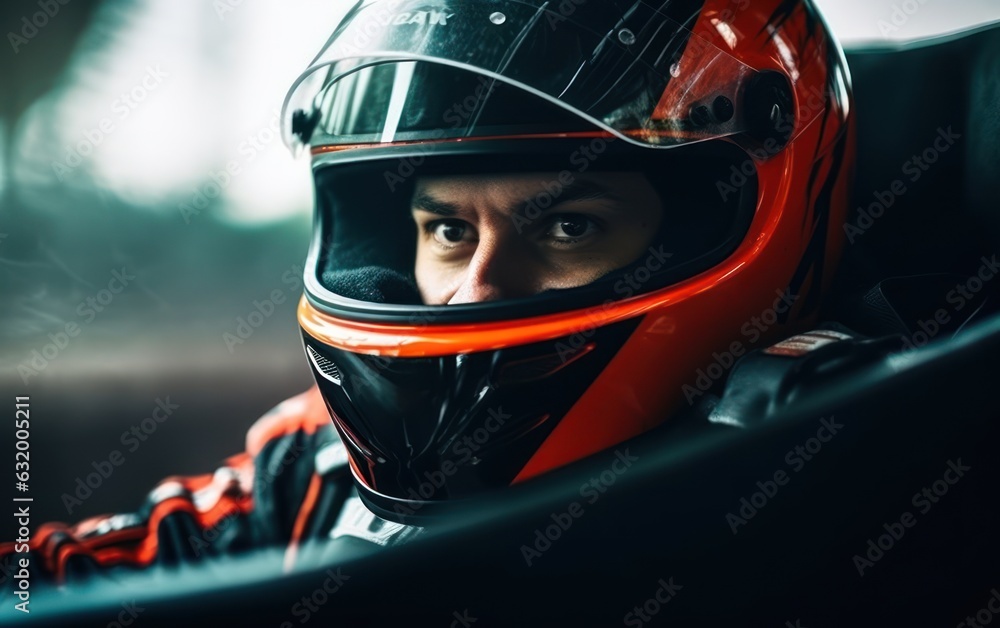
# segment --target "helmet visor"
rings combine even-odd
[[[758,73],[707,40],[692,33],[681,24],[697,18],[701,3],[667,3],[658,10],[639,1],[623,12],[615,2],[584,3],[568,13],[540,0],[516,1],[388,0],[358,3],[292,90],[285,104],[284,136],[290,146],[359,144],[572,131],[583,121],[639,145],[663,147],[733,135],[749,130],[744,101],[746,87]],[[513,110],[505,97],[513,88],[533,94],[553,107]],[[553,110],[568,112],[571,116],[557,116]]]

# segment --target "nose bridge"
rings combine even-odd
[[[488,237],[481,237],[476,250],[470,262],[468,275],[470,279],[474,279],[480,282],[488,283],[497,279],[499,275],[506,257],[504,249],[504,238],[491,233]]]
[[[473,302],[495,300],[516,296],[528,288],[522,285],[528,280],[529,274],[519,269],[524,259],[525,252],[520,249],[517,236],[503,225],[492,224],[481,229],[479,242],[475,252],[470,260],[464,279],[451,303]]]

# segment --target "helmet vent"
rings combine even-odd
[[[310,360],[317,371],[326,379],[337,385],[342,385],[342,379],[340,371],[336,364],[320,354],[307,344],[306,349]]]
[[[745,97],[747,110],[746,114],[750,129],[749,134],[771,152],[780,150],[791,140],[793,128],[796,122],[795,118],[794,99],[791,84],[783,74],[773,71],[767,71],[753,78],[747,88]]]

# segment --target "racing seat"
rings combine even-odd
[[[951,272],[969,276],[981,262],[980,257],[1000,250],[1000,177],[996,177],[1000,164],[1000,22],[973,31],[909,45],[852,50],[847,55],[855,90],[858,127],[858,161],[851,224],[864,226],[859,209],[891,203],[863,234],[854,233],[853,243],[847,245],[844,258],[848,271],[869,280],[903,274]],[[960,137],[942,153],[934,147],[935,140],[950,129]],[[901,181],[907,191],[899,195],[891,193],[893,181]],[[912,160],[915,155],[927,159],[926,170]]]

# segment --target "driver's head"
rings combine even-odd
[[[663,212],[658,192],[641,173],[609,173],[579,177],[553,197],[549,192],[558,180],[558,173],[500,174],[425,177],[418,179],[410,207],[416,230],[416,259],[414,273],[421,297],[425,305],[459,304],[528,297],[547,290],[581,287],[633,262],[648,248],[659,228]]]
[[[617,444],[709,402],[738,356],[815,318],[840,254],[853,158],[850,81],[841,52],[810,0],[577,2],[570,15],[546,0],[364,0],[357,3],[286,99],[284,135],[291,146],[311,151],[317,210],[299,317],[309,364],[348,452],[359,492],[373,510],[397,521],[429,512],[437,504],[514,485]]]

